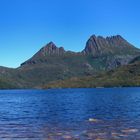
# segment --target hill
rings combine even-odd
[[[137,61],[137,62],[129,64],[129,65],[119,67],[114,70],[109,71],[96,76],[89,76],[77,78],[73,78],[65,80],[61,80],[49,83],[49,84],[43,86],[43,88],[85,88],[102,87],[125,87],[140,86],[140,61]]]

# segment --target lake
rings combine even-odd
[[[140,88],[100,88],[98,89],[61,89],[39,90],[0,90],[0,139],[20,140],[24,139],[29,140],[69,140],[100,140],[113,140],[118,139],[135,140],[140,139]]]

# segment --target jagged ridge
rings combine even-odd
[[[128,64],[128,63],[133,61],[133,59],[140,55],[140,50],[136,48],[125,40],[120,36],[115,36],[104,38],[100,36],[96,37],[97,36],[92,36],[87,42],[84,50],[78,53],[64,50],[64,48],[62,47],[58,47],[52,42],[49,43],[43,47],[32,57],[28,60],[23,63],[22,64],[19,68],[15,69],[6,69],[0,68],[0,78],[11,82],[16,86],[22,88],[30,88],[41,87],[51,81],[54,81],[62,79],[67,79],[73,77],[78,77],[90,75],[96,75],[109,70],[115,68],[119,66]]]
[[[114,58],[117,60],[126,59],[124,64],[127,64],[131,58],[132,55],[135,55],[140,52],[140,50],[135,47],[124,39],[124,38],[119,35],[108,37],[105,38],[101,36],[98,36],[92,35],[88,41],[87,42],[85,47],[83,51],[76,53],[77,52],[68,51],[64,51],[66,50],[62,47],[58,47],[52,42],[49,43],[40,49],[32,58],[21,64],[22,66],[28,64],[36,64],[39,62],[47,62],[47,58],[51,56],[53,56],[51,57],[57,56],[61,57],[65,55],[71,55],[71,57],[74,55],[84,55],[88,56],[91,55],[94,57],[98,57],[110,55],[121,55]],[[122,55],[125,55],[126,58],[122,58]]]
[[[128,51],[132,53],[138,51],[138,49],[137,49],[131,44],[127,42],[124,38],[119,35],[108,37],[105,38],[101,36],[97,36],[93,35],[93,37],[92,35],[88,41],[87,41],[85,49],[81,52],[86,55],[88,55],[99,56],[106,54],[124,53],[128,53]]]

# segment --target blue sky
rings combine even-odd
[[[29,58],[43,46],[52,40],[57,46],[63,46],[66,50],[81,51],[85,46],[87,39],[93,34],[105,36],[120,34],[126,39],[137,47],[140,47],[140,0],[0,0],[0,65],[4,66],[13,67],[17,67],[23,62]]]

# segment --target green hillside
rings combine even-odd
[[[43,88],[84,88],[101,87],[123,87],[136,86],[140,86],[140,61],[133,63],[126,66],[123,66],[114,70],[108,71],[110,72],[103,73],[97,76],[90,76],[78,78],[73,78],[62,81],[61,80],[59,81],[52,82],[44,86]]]

